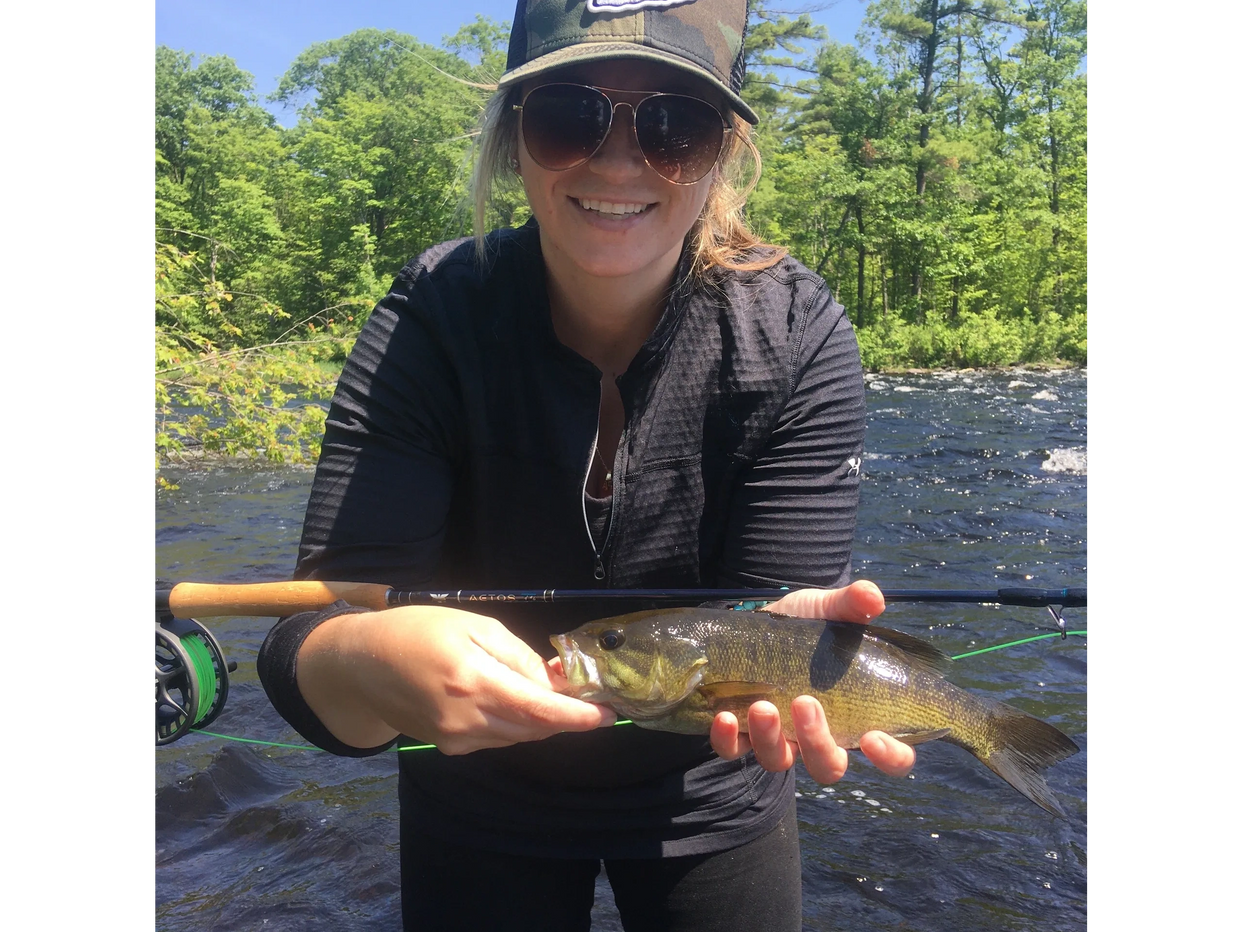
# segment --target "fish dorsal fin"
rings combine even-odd
[[[868,625],[864,627],[865,632],[898,648],[911,659],[931,669],[943,672],[950,670],[953,662],[950,657],[930,643],[900,631],[875,625]]]
[[[739,681],[725,681],[698,685],[697,690],[706,700],[709,708],[712,712],[745,710],[754,702],[761,700],[768,700],[780,691],[774,684],[766,683]]]
[[[772,611],[765,607],[741,608],[746,604],[753,604],[735,600],[715,600],[702,603],[697,607],[702,609],[723,610],[745,613],[758,613],[771,617],[780,619],[798,617],[783,613]]]

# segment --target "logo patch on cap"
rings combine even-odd
[[[694,0],[588,0],[587,9],[594,13],[630,13],[646,9],[654,9],[685,5],[696,1]]]

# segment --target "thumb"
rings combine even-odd
[[[769,606],[767,610],[804,617],[861,623],[868,623],[885,609],[885,600],[879,588],[869,580],[860,580],[842,589],[804,589],[791,593]]]

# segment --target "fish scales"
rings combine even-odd
[[[1039,772],[1079,750],[1073,741],[1055,728],[1007,705],[975,695],[949,682],[940,670],[951,661],[930,645],[900,632],[872,626],[705,608],[658,610],[592,622],[552,640],[561,655],[570,690],[580,698],[606,704],[644,728],[691,734],[708,734],[715,714],[732,711],[746,731],[748,706],[760,699],[772,702],[779,711],[785,734],[794,739],[790,706],[798,695],[814,695],[822,704],[832,735],[841,747],[857,748],[864,733],[877,729],[912,744],[940,738],[963,747],[1044,809],[1062,815],[1062,810]]]
[[[678,627],[679,633],[704,645],[708,663],[699,685],[737,682],[772,687],[763,697],[778,707],[786,735],[794,737],[790,714],[791,701],[799,695],[813,695],[821,701],[836,741],[842,747],[857,748],[862,734],[878,727],[895,736],[909,737],[950,727],[970,730],[981,727],[983,716],[968,713],[972,695],[954,686],[934,671],[918,669],[903,652],[857,625],[775,617],[758,613],[725,612],[722,619],[703,619]],[[659,720],[671,730],[680,724],[688,734],[707,731],[715,713],[706,701],[687,701]],[[743,731],[747,729],[747,703],[723,701],[714,705],[733,705]]]

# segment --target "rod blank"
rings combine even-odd
[[[611,589],[467,590],[396,590],[381,584],[317,581],[290,581],[252,584],[225,584],[181,583],[170,589],[156,589],[156,611],[182,618],[241,615],[252,616],[280,616],[302,611],[322,610],[341,599],[354,605],[378,610],[405,605],[470,605],[480,603],[642,602],[669,605],[692,605],[710,601],[773,601],[791,593],[792,589]],[[931,589],[892,589],[883,591],[887,602],[923,602],[984,603],[1036,607],[1079,607],[1087,605],[1085,588],[1044,589],[1028,587],[1010,587],[993,590]]]
[[[716,601],[768,601],[783,598],[794,589],[625,589],[619,590],[585,589],[507,590],[389,590],[388,605],[465,604],[477,602],[562,602],[628,600],[666,603]],[[926,602],[987,603],[1039,607],[1052,606],[1077,607],[1086,605],[1086,588],[1047,589],[1027,587],[1010,587],[994,590],[918,589],[891,589],[882,591],[888,602]]]

